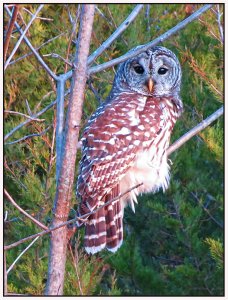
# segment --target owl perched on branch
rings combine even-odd
[[[82,157],[80,163],[80,171],[77,183],[77,195],[81,200],[77,213],[78,218],[97,209],[94,214],[90,215],[84,223],[78,220],[77,226],[85,225],[85,235],[84,240],[86,252],[93,254],[105,248],[114,252],[121,246],[123,239],[123,218],[125,205],[130,205],[135,212],[134,202],[137,203],[137,195],[150,192],[154,193],[161,188],[165,191],[169,184],[169,168],[166,151],[169,145],[170,136],[175,123],[183,109],[182,102],[179,95],[181,79],[181,68],[178,60],[174,53],[163,47],[154,47],[120,64],[110,94],[107,99],[93,114],[84,130],[82,138]],[[140,183],[141,186],[132,190],[124,196],[97,210],[102,205]]]

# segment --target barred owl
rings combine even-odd
[[[85,231],[84,242],[87,253],[93,254],[105,248],[113,253],[121,246],[123,239],[123,222],[124,208],[129,204],[134,212],[134,202],[137,203],[137,195],[144,193],[154,193],[161,188],[165,191],[169,184],[169,168],[166,151],[169,145],[170,137],[173,127],[182,110],[182,102],[179,95],[181,79],[181,68],[178,60],[174,53],[166,48],[158,46],[150,49],[120,64],[117,71],[110,94],[104,103],[93,114],[84,130],[82,138],[82,155],[77,185],[77,195],[81,200],[76,214],[79,218],[85,214],[96,211],[87,218],[85,222],[78,219],[77,226],[85,225]],[[132,190],[124,196],[97,210],[100,206],[126,192],[131,188],[142,183],[140,187]],[[143,46],[139,46],[132,51]]]

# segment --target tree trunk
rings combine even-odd
[[[87,59],[88,55],[94,15],[94,5],[83,5],[80,18],[80,28],[75,61],[75,69],[73,74],[71,92],[66,120],[65,143],[62,158],[62,162],[53,211],[54,215],[52,227],[56,226],[67,220],[69,212],[73,186],[77,148],[76,146],[78,141],[79,133],[79,129],[82,113],[82,109],[84,97],[84,91],[86,82],[87,68]],[[65,226],[51,233],[50,251],[49,256],[48,277],[45,294],[48,295],[62,295],[63,291],[66,256],[67,242],[67,227]]]

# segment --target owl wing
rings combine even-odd
[[[142,112],[145,106],[147,98],[132,94],[123,93],[102,108],[98,109],[89,122],[84,132],[82,139],[83,142],[82,157],[80,164],[80,172],[77,184],[77,195],[81,198],[80,211],[80,215],[92,211],[98,206],[103,204],[102,200],[104,196],[112,190],[126,173],[129,168],[133,165],[137,154],[145,147],[149,147],[160,130],[161,127],[159,122],[160,112],[154,111],[153,115],[149,116]]]

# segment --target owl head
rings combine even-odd
[[[147,96],[160,97],[168,96],[179,97],[181,78],[181,69],[179,61],[174,53],[165,47],[158,46],[149,49],[134,57],[127,60],[120,64],[116,75],[114,81],[113,89],[119,92],[133,92]],[[143,46],[139,46],[129,51],[133,52]]]

